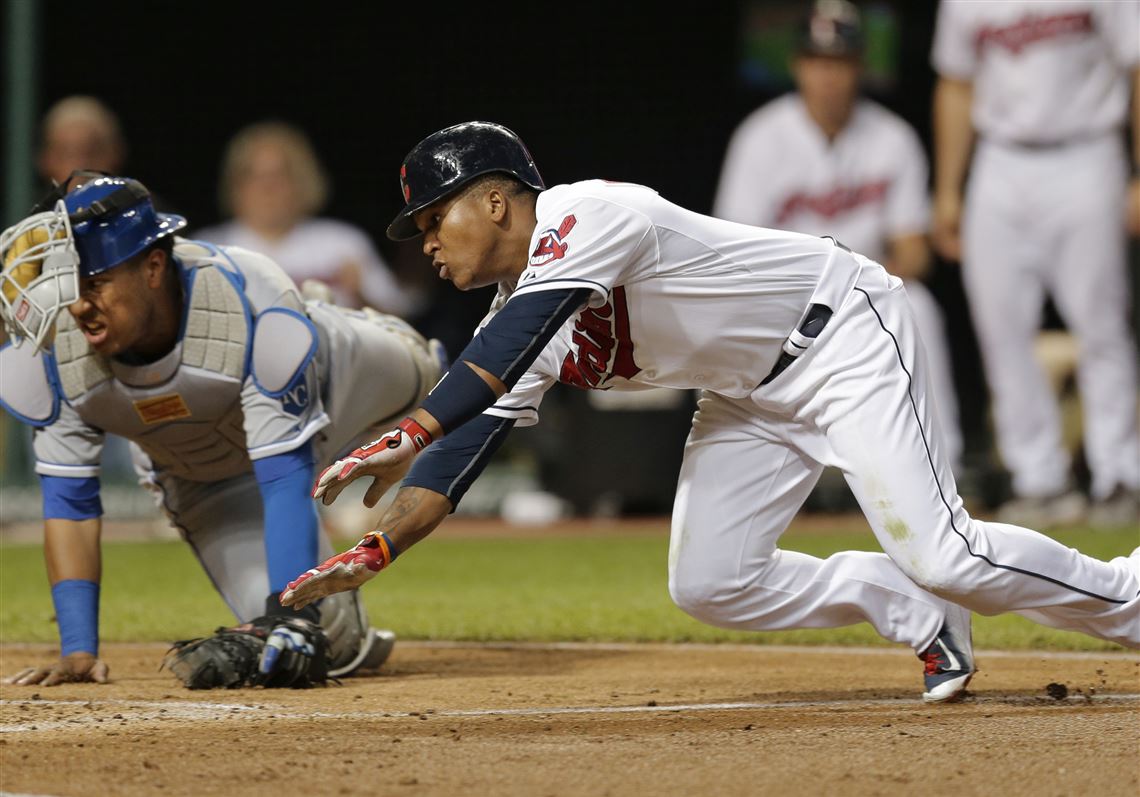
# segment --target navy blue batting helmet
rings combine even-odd
[[[475,178],[489,173],[505,173],[513,176],[536,190],[544,190],[545,186],[532,157],[519,137],[502,125],[478,120],[455,125],[433,133],[414,147],[405,158],[400,171],[401,190],[406,204],[386,230],[391,240],[404,240],[420,234],[412,218],[415,213],[458,190]]]

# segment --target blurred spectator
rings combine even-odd
[[[73,171],[84,169],[118,174],[126,159],[126,148],[119,121],[115,113],[99,100],[89,96],[75,95],[61,99],[49,108],[42,121],[41,142],[37,162],[38,173],[46,182],[63,183]]]
[[[307,280],[316,280],[328,286],[334,302],[343,306],[359,307],[367,305],[387,313],[404,316],[414,313],[414,296],[398,282],[365,231],[343,221],[314,217],[326,203],[329,183],[309,141],[302,131],[281,122],[263,122],[246,127],[231,139],[226,151],[218,194],[223,211],[234,217],[228,223],[194,232],[193,237],[221,244],[238,246],[263,253],[277,262],[300,286]]]
[[[796,89],[753,112],[736,128],[727,150],[713,210],[714,215],[743,223],[833,237],[854,250],[883,264],[891,273],[903,279],[927,352],[936,401],[951,464],[959,475],[963,445],[951,360],[941,308],[924,282],[931,260],[927,236],[929,221],[928,162],[917,134],[901,117],[860,94],[864,38],[858,8],[843,0],[823,0],[814,4],[798,30],[792,70]]]
[[[1082,403],[1084,443],[1094,505],[1088,519],[1094,526],[1140,523],[1140,436],[1137,429],[1137,354],[1128,318],[1126,211],[1129,167],[1123,145],[1130,93],[1134,131],[1140,134],[1140,2],[1024,2],[986,3],[945,1],[939,6],[932,57],[939,78],[934,99],[935,179],[934,240],[942,255],[962,263],[963,279],[989,385],[998,449],[1012,477],[1013,498],[998,510],[998,520],[1037,527],[1077,522],[1085,517],[1086,501],[1072,474],[1056,397],[1034,352],[1046,297],[1050,296],[1062,321],[1078,342],[1077,381]],[[1133,167],[1140,163],[1140,135],[1134,135]],[[1132,180],[1131,196],[1140,201],[1140,181]]]

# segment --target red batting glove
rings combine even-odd
[[[327,595],[357,588],[370,579],[395,559],[396,553],[391,541],[385,533],[373,532],[366,536],[353,548],[330,558],[315,568],[309,570],[287,585],[280,597],[281,605],[299,609]]]
[[[375,480],[364,496],[364,504],[372,508],[392,485],[404,477],[416,454],[432,442],[432,436],[417,422],[408,416],[392,430],[380,438],[352,451],[349,455],[335,462],[321,473],[314,487],[312,497],[321,499],[324,505],[330,505],[345,487],[357,478],[371,476]]]

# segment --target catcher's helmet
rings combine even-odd
[[[81,276],[90,276],[107,270],[124,262],[166,236],[186,226],[186,219],[178,215],[156,213],[149,192],[139,181],[128,178],[104,176],[90,181],[71,191],[64,198],[77,251]]]
[[[162,238],[186,226],[186,220],[180,216],[156,213],[147,189],[136,180],[78,171],[57,187],[34,208],[31,215],[0,233],[0,320],[14,339],[30,339],[36,347],[45,347],[59,311],[79,298],[79,278],[105,272],[138,254]],[[68,193],[68,189],[75,178],[96,177]]]
[[[420,233],[412,218],[413,214],[454,192],[478,176],[498,172],[510,174],[536,190],[545,190],[545,185],[527,148],[515,133],[500,125],[487,122],[473,121],[455,125],[433,133],[418,144],[407,154],[400,171],[401,188],[406,204],[387,229],[387,236],[393,240],[406,240]]]
[[[863,36],[859,12],[856,6],[846,0],[816,0],[800,27],[797,44],[798,54],[850,58],[859,57],[863,50]]]

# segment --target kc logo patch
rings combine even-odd
[[[576,217],[572,213],[563,219],[557,230],[549,229],[543,232],[535,249],[530,256],[529,266],[540,267],[563,258],[566,253],[568,246],[564,241],[576,224]]]

